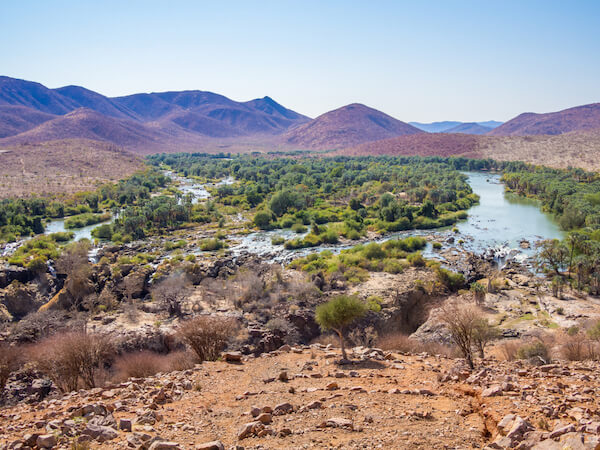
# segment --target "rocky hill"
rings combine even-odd
[[[580,131],[591,130],[600,128],[600,103],[594,103],[575,107],[556,112],[542,114],[530,113],[523,113],[491,131],[487,134],[494,136],[514,136],[537,135],[556,135],[576,131]]]
[[[189,91],[137,94],[123,97],[109,98],[80,86],[68,86],[56,89],[50,89],[37,83],[0,76],[0,145],[8,144],[41,142],[59,139],[91,139],[110,142],[138,152],[165,151],[187,145],[194,147],[202,146],[206,139],[226,139],[242,137],[267,137],[280,134],[289,128],[306,122],[311,119],[284,107],[269,97],[239,103],[221,95],[202,91]],[[214,142],[213,147],[220,145]]]
[[[303,148],[320,149],[331,149],[349,147],[372,141],[404,135],[420,134],[422,131],[408,124],[398,120],[381,112],[361,104],[351,104],[341,108],[325,113],[312,121],[289,130],[283,137],[286,143]]]

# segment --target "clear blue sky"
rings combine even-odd
[[[0,74],[37,81],[53,88],[74,83],[110,96],[153,91],[196,89],[214,91],[240,101],[268,95],[286,106],[313,117],[351,102],[365,103],[405,121],[464,120],[506,120],[523,111],[545,112],[600,101],[600,1],[509,1],[505,0],[453,1],[321,1],[302,0],[252,1],[102,0],[0,0]]]

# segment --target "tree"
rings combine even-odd
[[[85,240],[81,240],[66,247],[56,264],[57,273],[67,276],[65,283],[65,288],[73,302],[73,306],[79,306],[84,298],[93,292],[93,286],[90,280],[91,272],[91,265],[89,261],[88,254],[90,247],[89,241]]]
[[[347,327],[353,322],[364,315],[368,309],[365,303],[355,296],[340,295],[325,303],[320,305],[316,309],[316,320],[323,331],[333,330],[339,337],[342,354],[343,359],[347,359],[344,340],[344,335]]]
[[[536,256],[536,260],[537,266],[545,272],[553,272],[557,275],[561,275],[560,270],[564,268],[566,262],[569,255],[569,252],[567,247],[557,239],[552,239],[550,240],[545,240],[538,244],[537,246],[539,250]]]
[[[488,322],[487,319],[481,318],[475,322],[475,326],[473,338],[474,346],[478,351],[481,358],[485,358],[485,353],[484,351],[487,344],[493,340],[499,337],[499,330]]]
[[[441,308],[441,319],[448,329],[452,340],[458,347],[471,369],[474,369],[473,356],[473,347],[477,339],[478,327],[481,327],[482,314],[480,310],[472,305],[452,303]]]
[[[253,221],[255,225],[261,229],[265,230],[270,228],[271,224],[272,214],[268,211],[262,210],[264,211],[258,211],[255,215]]]
[[[169,316],[180,316],[182,313],[182,305],[186,295],[187,281],[183,275],[179,275],[177,276],[172,276],[159,283],[152,291],[152,298],[158,303],[162,305],[168,312]]]

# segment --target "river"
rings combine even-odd
[[[374,241],[383,242],[390,239],[412,236],[432,236],[446,248],[457,246],[469,251],[479,254],[487,253],[501,264],[510,259],[524,261],[535,253],[535,243],[544,239],[562,238],[564,234],[554,219],[548,214],[542,212],[537,201],[524,198],[505,192],[504,185],[501,181],[501,175],[477,172],[464,172],[474,192],[480,196],[480,202],[468,210],[469,217],[452,227],[430,230],[412,230],[389,234]],[[277,236],[287,239],[301,237],[290,230],[258,231],[234,240],[239,241],[231,247],[234,253],[249,253],[261,255],[274,262],[287,262],[296,257],[328,249],[336,252],[350,247],[356,244],[329,245],[306,249],[287,250],[281,245],[272,245],[271,238]],[[426,257],[439,257],[439,253],[433,250],[430,243],[423,252]],[[527,242],[528,248],[522,248],[521,242]],[[453,232],[453,228],[458,228],[458,233]]]
[[[537,201],[520,197],[506,192],[498,174],[475,172],[464,172],[474,192],[480,196],[480,202],[468,210],[468,218],[454,225],[458,232],[454,232],[453,227],[431,230],[412,230],[390,234],[374,240],[376,242],[416,235],[431,236],[446,248],[459,247],[478,254],[487,253],[502,263],[510,258],[523,261],[535,253],[535,243],[544,239],[561,238],[565,236],[552,216],[541,211]],[[337,252],[355,245],[354,242],[294,250],[286,250],[283,245],[273,245],[271,241],[272,237],[281,237],[287,240],[305,236],[288,230],[257,231],[243,236],[232,236],[230,249],[235,254],[249,253],[265,257],[265,261],[280,262],[288,262],[293,258],[328,249]],[[194,203],[211,198],[207,188],[236,182],[233,178],[227,178],[215,184],[205,185],[188,178],[181,177],[171,172],[166,172],[177,183],[177,187],[185,194],[191,194]],[[45,234],[63,231],[74,231],[76,240],[84,238],[91,239],[91,231],[100,224],[91,225],[80,229],[64,230],[64,219],[50,221],[46,226]],[[429,243],[423,254],[429,257],[437,257],[440,253],[433,250]],[[14,243],[6,246],[4,250],[5,255],[11,253],[21,243]],[[201,253],[198,249],[192,253]]]

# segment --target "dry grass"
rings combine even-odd
[[[113,367],[115,372],[114,378],[121,381],[130,378],[139,378],[148,377],[163,372],[167,372],[179,370],[185,370],[193,367],[195,362],[195,357],[188,352],[175,352],[167,354],[160,354],[149,351],[140,351],[142,352],[128,353],[123,355],[116,359]]]
[[[401,333],[390,333],[379,338],[377,342],[377,347],[387,351],[395,351],[405,353],[410,353],[414,354],[421,353],[426,353],[430,355],[441,355],[449,357],[453,357],[456,356],[456,349],[452,347],[439,342],[425,342],[415,339],[413,339],[406,335]]]

